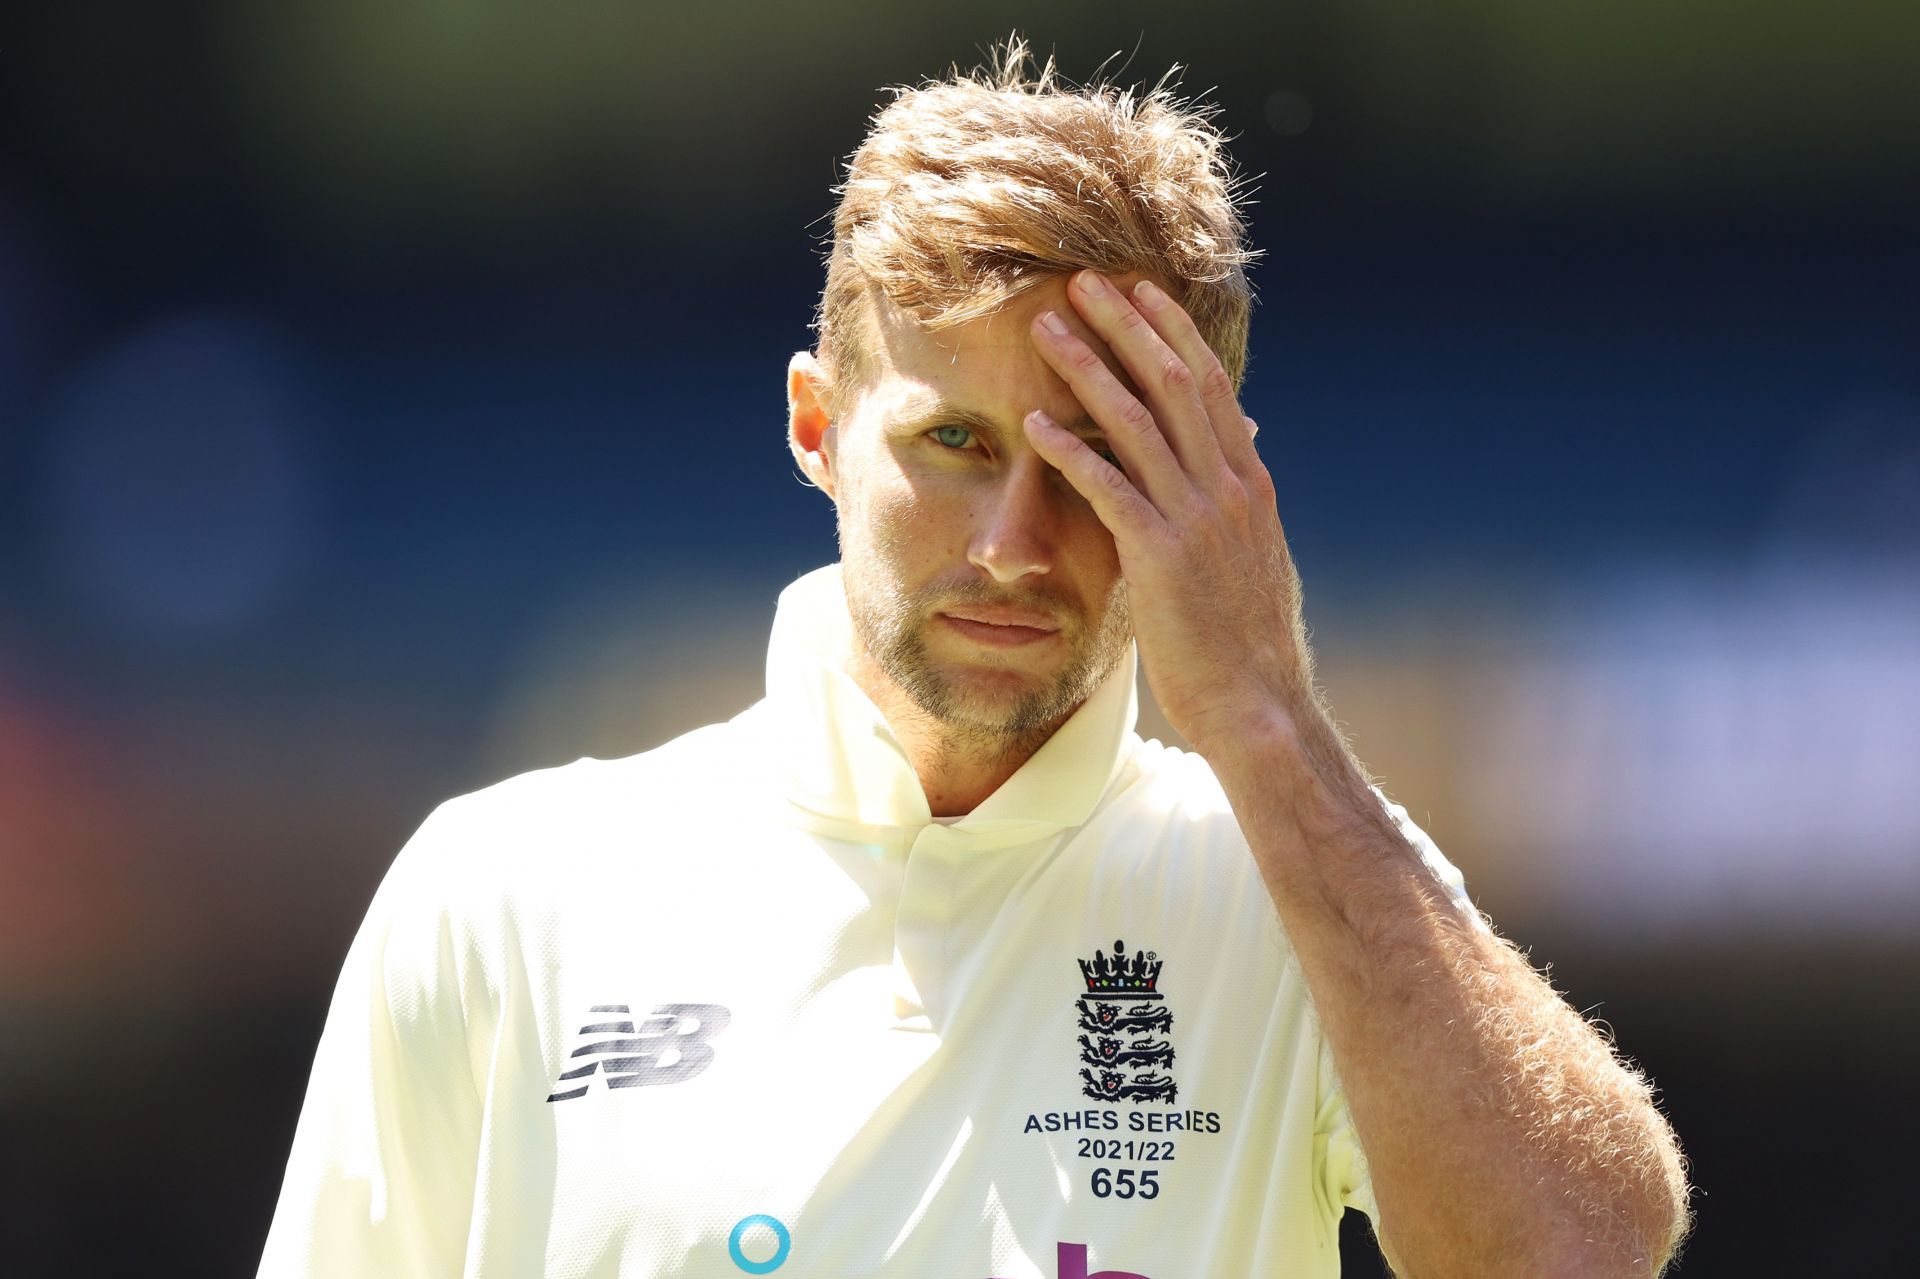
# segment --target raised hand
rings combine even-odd
[[[1278,516],[1272,478],[1253,446],[1254,423],[1243,414],[1227,374],[1184,310],[1149,281],[1124,294],[1097,272],[1083,271],[1073,278],[1066,294],[1087,325],[1112,351],[1146,398],[1145,404],[1051,310],[1036,317],[1030,332],[1036,347],[1103,431],[1120,469],[1037,409],[1024,420],[1030,444],[1084,496],[1114,538],[1144,670],[1169,722],[1204,756],[1227,750],[1249,732],[1297,731],[1299,718],[1313,712],[1311,658],[1301,620],[1299,582]]]

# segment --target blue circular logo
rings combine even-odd
[[[729,1239],[729,1251],[731,1259],[740,1270],[750,1274],[766,1274],[778,1269],[787,1260],[791,1250],[791,1236],[787,1227],[776,1218],[765,1214],[755,1214],[742,1219],[733,1227]],[[751,1261],[743,1253],[741,1243],[746,1231],[753,1226],[764,1226],[772,1230],[777,1240],[777,1246],[773,1255],[765,1261]]]

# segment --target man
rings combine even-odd
[[[1014,43],[995,71],[906,92],[877,118],[843,188],[817,346],[789,366],[789,443],[799,467],[837,506],[842,558],[782,594],[770,644],[765,701],[640,757],[533,773],[441,807],[396,860],[350,952],[323,1036],[261,1274],[556,1276],[888,1275],[923,1279],[1177,1279],[1336,1275],[1341,1211],[1362,1208],[1406,1275],[1650,1275],[1664,1267],[1687,1220],[1680,1155],[1643,1082],[1476,914],[1437,848],[1369,784],[1320,705],[1271,479],[1238,403],[1249,307],[1242,230],[1215,132],[1165,93],[1065,92]],[[1137,657],[1188,753],[1133,734]]]

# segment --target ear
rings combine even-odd
[[[836,442],[836,429],[826,412],[822,401],[827,384],[825,373],[812,353],[803,351],[793,354],[788,367],[789,445],[796,464],[807,478],[831,498],[835,496],[832,455]]]

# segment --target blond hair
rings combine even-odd
[[[1033,77],[1027,45],[1015,34],[984,69],[914,88],[894,88],[895,101],[877,113],[839,188],[825,287],[816,316],[818,357],[829,379],[828,412],[837,417],[851,405],[870,374],[868,308],[882,296],[932,330],[987,316],[1050,276],[1089,268],[1112,274],[1135,270],[1159,281],[1186,308],[1238,388],[1244,378],[1251,295],[1244,269],[1258,254],[1246,247],[1240,178],[1232,172],[1210,108],[1175,98],[1163,82],[1144,94],[1102,83],[1064,88],[1051,56]]]

